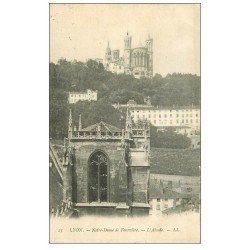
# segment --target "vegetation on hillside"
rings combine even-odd
[[[151,126],[150,135],[151,135],[150,142],[152,147],[159,148],[165,148],[182,149],[189,148],[191,144],[191,139],[186,136],[187,135],[178,134],[172,130],[171,129],[164,131],[158,131],[157,133],[157,128],[153,126]]]
[[[96,90],[98,90],[98,99],[103,98],[112,103],[125,103],[131,99],[133,99],[138,103],[143,103],[144,96],[150,96],[152,101],[152,105],[165,106],[179,105],[179,106],[195,104],[196,105],[200,105],[200,77],[192,74],[169,74],[164,77],[157,73],[152,79],[143,78],[141,79],[136,79],[132,76],[123,74],[118,75],[105,70],[104,70],[103,65],[92,60],[90,60],[86,63],[76,61],[70,62],[65,59],[60,59],[57,64],[50,63],[50,87],[52,91],[57,90],[56,94],[60,98],[64,97],[65,92],[72,91],[84,91],[89,88]],[[59,95],[58,91],[61,92]]]
[[[193,104],[200,105],[200,77],[195,75],[187,74],[170,74],[163,77],[157,73],[152,79],[136,79],[132,76],[123,74],[117,75],[105,70],[102,64],[92,60],[85,63],[77,61],[70,62],[65,59],[60,59],[57,64],[50,63],[50,107],[49,111],[50,121],[50,137],[56,139],[62,139],[67,136],[69,109],[72,110],[74,125],[78,125],[79,114],[82,114],[82,126],[84,127],[98,122],[102,120],[115,126],[123,128],[125,124],[125,115],[112,106],[113,103],[124,103],[133,98],[137,103],[142,104],[145,96],[150,96],[152,105],[159,106],[169,106],[176,105],[180,106]],[[177,134],[171,131],[157,133],[155,128],[152,127],[151,145],[155,147],[180,148],[187,148],[190,144],[190,140],[185,136]],[[98,91],[98,102],[85,102],[80,101],[75,104],[68,105],[68,91],[84,91],[89,88]]]
[[[155,148],[151,148],[151,170],[150,168],[151,173],[173,175],[200,176],[200,149],[175,149]]]

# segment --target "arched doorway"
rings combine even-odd
[[[89,161],[89,171],[88,178],[89,202],[107,202],[108,200],[108,174],[109,162],[108,158],[106,154],[99,150],[97,151],[96,151],[90,156]]]

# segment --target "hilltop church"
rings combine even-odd
[[[127,33],[124,39],[124,54],[121,58],[119,49],[111,50],[109,43],[108,43],[105,54],[104,65],[105,69],[112,72],[117,74],[122,73],[133,75],[135,78],[139,78],[143,77],[150,78],[153,76],[153,39],[149,35],[145,42],[145,46],[140,43],[136,48],[132,48],[132,37]]]

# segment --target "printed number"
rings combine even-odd
[[[62,229],[58,229],[58,232],[61,233],[62,233]]]

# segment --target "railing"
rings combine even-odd
[[[117,139],[121,140],[122,139],[122,135],[121,134],[117,135],[113,135],[99,134],[95,134],[91,135],[87,134],[82,134],[78,132],[73,132],[72,137],[72,139],[85,139],[89,140],[94,139],[106,139],[104,140],[111,139]]]

